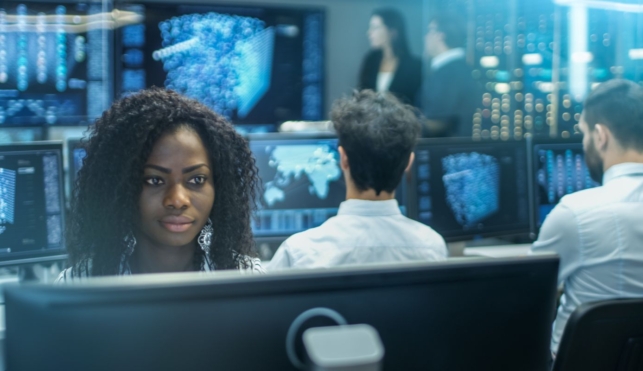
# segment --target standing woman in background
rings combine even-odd
[[[420,59],[412,55],[409,49],[404,18],[398,11],[390,8],[377,9],[371,17],[367,34],[369,39],[372,50],[367,54],[362,64],[359,79],[359,89],[369,89],[379,92],[387,91],[393,94],[405,104],[414,104],[421,85],[421,63]]]

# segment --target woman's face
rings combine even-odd
[[[386,26],[380,16],[375,15],[371,17],[367,33],[372,49],[380,49],[387,45],[389,45],[391,41],[389,29]]]
[[[163,135],[156,143],[144,167],[142,180],[143,186],[139,201],[140,214],[137,225],[137,237],[154,246],[173,247],[180,247],[196,243],[196,237],[206,223],[212,209],[215,198],[215,192],[212,176],[212,168],[207,151],[198,134],[188,128],[181,128],[174,132]]]

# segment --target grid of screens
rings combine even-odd
[[[429,13],[453,12],[462,16],[469,30],[467,55],[474,68],[472,76],[486,88],[479,102],[479,110],[472,120],[473,138],[492,139],[520,139],[528,136],[545,138],[554,137],[568,138],[577,134],[583,99],[595,84],[615,78],[624,78],[639,82],[643,81],[643,38],[640,30],[643,25],[643,15],[638,8],[639,0],[582,2],[582,6],[574,6],[575,2],[554,1],[486,0],[436,0],[427,3]]]
[[[272,124],[289,120],[318,120],[323,118],[324,70],[324,11],[319,9],[267,8],[235,6],[147,4],[119,6],[122,10],[139,14],[145,21],[124,27],[116,33],[117,73],[116,83],[119,94],[124,95],[151,86],[164,86],[196,99],[238,124]]]
[[[415,215],[418,221],[430,226],[448,240],[466,239],[478,235],[483,236],[527,232],[529,228],[529,211],[527,153],[525,144],[518,142],[490,143],[461,140],[422,140],[416,148],[414,172],[416,196]]]
[[[82,125],[99,116],[110,105],[112,96],[110,67],[112,56],[111,31],[107,31],[107,15],[112,20],[112,13],[107,14],[101,3],[67,3],[3,1],[0,7],[0,126],[59,125]]]
[[[0,260],[13,260],[61,253],[64,248],[64,209],[62,155],[62,144],[41,143],[39,144],[5,145],[0,146]]]
[[[536,229],[540,228],[546,217],[564,195],[600,185],[591,179],[584,157],[582,143],[558,141],[549,143],[534,143],[533,148],[535,190],[534,195],[534,208]]]
[[[340,204],[346,198],[346,187],[340,164],[337,139],[328,137],[311,137],[275,135],[256,135],[250,137],[250,147],[256,161],[263,187],[262,193],[258,196],[259,202],[257,214],[253,220],[252,226],[255,237],[282,237],[319,226],[329,218],[336,215]],[[407,189],[404,180],[395,192],[402,213],[406,214]]]

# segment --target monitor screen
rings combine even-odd
[[[235,5],[184,5],[153,3],[120,5],[119,9],[136,13],[145,18],[143,22],[124,27],[116,33],[116,81],[117,95],[126,95],[151,86],[163,86],[198,100],[237,124],[274,124],[289,120],[320,120],[324,112],[324,11],[320,9],[259,7]]]
[[[472,237],[521,233],[529,230],[529,211],[527,154],[525,142],[478,142],[470,140],[440,140],[421,140],[416,148],[414,175],[416,196],[415,213],[417,220],[431,227],[448,240],[468,239]]]
[[[41,143],[8,145],[0,145],[0,260],[18,260],[62,253],[64,249],[64,210],[62,152],[62,143],[42,142]]]
[[[581,190],[598,186],[599,184],[592,180],[585,162],[582,143],[578,140],[572,141],[559,140],[547,142],[534,142],[533,149],[534,164],[533,168],[534,186],[534,206],[536,230],[540,228],[546,217],[557,204],[563,196]]]
[[[328,137],[308,138],[273,136],[267,136],[261,139],[253,137],[249,143],[256,161],[263,187],[262,192],[259,196],[259,209],[253,221],[253,231],[256,236],[285,236],[318,226],[337,213],[339,205],[345,198],[346,188],[339,162],[339,155],[337,151],[337,139]]]
[[[340,203],[344,201],[346,196],[346,185],[339,161],[338,144],[337,138],[333,137],[276,134],[251,136],[250,147],[254,155],[263,187],[262,192],[258,198],[258,210],[253,222],[253,232],[256,237],[287,236],[318,226],[337,213]],[[402,212],[406,215],[406,190],[405,181],[402,181],[395,194]]]
[[[380,265],[368,267],[300,271],[265,275],[245,275],[229,272],[207,275],[196,273],[142,275],[87,280],[71,285],[5,285],[4,290],[6,305],[6,342],[7,370],[43,370],[55,365],[60,370],[296,370],[289,359],[286,347],[290,327],[294,327],[295,353],[302,354],[301,334],[308,328],[338,324],[332,318],[343,318],[349,324],[368,324],[376,329],[384,347],[383,370],[547,370],[551,359],[549,349],[556,296],[558,257],[553,255],[504,259],[461,259],[437,263]],[[345,369],[374,369],[370,367],[341,367]],[[314,311],[320,316],[301,317]]]
[[[110,12],[103,4],[86,2],[74,3],[3,1],[0,7],[0,126],[58,125],[84,125],[101,115],[111,102],[112,94],[112,78],[110,73],[112,56],[111,26],[118,17]]]

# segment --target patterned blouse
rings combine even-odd
[[[72,267],[67,268],[62,271],[54,283],[63,283],[70,282],[90,277],[92,263],[91,258],[78,263]],[[262,266],[260,259],[250,257],[245,255],[240,258],[240,263],[238,268],[241,272],[255,274],[261,274],[266,273]],[[129,261],[134,251],[134,246],[130,246],[122,255],[118,275],[123,276],[133,275]],[[201,263],[200,272],[214,272],[216,266],[204,249],[201,249]]]

